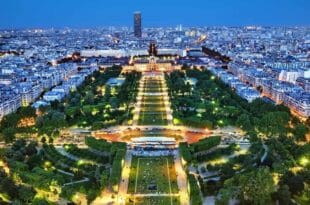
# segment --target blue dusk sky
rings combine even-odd
[[[66,27],[81,28],[87,28],[109,26],[132,26],[134,11],[142,11],[143,26],[147,27],[154,26],[173,26],[180,24],[187,26],[235,26],[254,25],[277,26],[310,26],[310,0],[0,0],[0,29],[13,28],[47,28],[51,27],[58,28]]]

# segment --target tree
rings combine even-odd
[[[291,192],[289,191],[289,187],[286,185],[281,185],[278,190],[276,196],[279,201],[279,204],[284,205],[288,205],[290,204],[291,196]]]
[[[52,137],[49,137],[48,143],[51,144],[53,144],[54,140]]]
[[[233,190],[228,187],[221,189],[220,190],[218,196],[220,196],[216,198],[215,204],[218,205],[226,205],[228,204],[230,199],[231,199],[233,195],[234,197],[234,190]]]
[[[179,145],[179,150],[181,155],[185,161],[189,163],[192,160],[192,156],[189,149],[188,144],[185,142],[181,142]]]
[[[59,129],[64,127],[68,124],[66,122],[64,113],[57,111],[52,110],[47,114],[43,116],[37,118],[36,125],[39,130],[39,134],[43,135],[44,134],[51,136]]]
[[[102,189],[106,188],[108,185],[108,181],[109,183],[108,178],[108,173],[106,172],[102,172],[100,180],[100,184]]]
[[[47,200],[40,198],[36,198],[32,201],[32,205],[50,205],[50,204]]]
[[[96,121],[92,123],[92,130],[97,130],[102,129],[104,125],[103,125],[102,121]]]
[[[29,106],[25,107],[21,107],[19,110],[19,112],[21,117],[36,117],[36,112],[35,108],[31,107],[32,106]]]
[[[27,204],[28,204],[30,200],[34,197],[35,194],[33,189],[32,188],[24,187],[26,186],[21,186],[18,190],[19,199],[20,199]]]
[[[23,205],[23,202],[21,200],[17,199],[13,201],[12,200],[12,205]]]
[[[85,97],[85,103],[88,104],[93,104],[94,103],[94,99],[95,97],[92,91],[88,91]]]
[[[0,127],[1,129],[10,128],[10,127],[15,128],[17,124],[20,119],[20,117],[15,113],[11,113],[13,114],[9,114],[5,116],[4,117],[1,121],[0,123]]]
[[[11,127],[3,129],[1,134],[5,142],[8,143],[13,142],[15,140],[15,136],[16,130],[14,128]]]
[[[248,175],[241,175],[240,180],[241,192],[243,196],[241,197],[247,201],[251,201],[255,204],[259,204],[262,205],[267,203],[271,198],[271,194],[275,192],[276,188],[275,187],[272,176],[268,168],[262,168],[257,171],[250,172]]]
[[[290,117],[288,113],[284,112],[270,112],[268,113],[263,115],[263,117],[259,120],[258,121],[258,129],[264,134],[268,137],[270,136],[274,136],[283,135],[286,133],[289,120],[290,120]]]
[[[41,143],[45,144],[46,142],[46,137],[42,137],[41,139]]]
[[[42,159],[41,155],[37,154],[38,155],[33,155],[28,158],[27,161],[27,165],[28,165],[30,170],[37,166],[41,163]]]
[[[196,205],[202,205],[202,200],[200,194],[200,189],[197,183],[197,181],[195,177],[193,176],[195,175],[189,174],[188,177],[189,188],[191,204]]]
[[[59,108],[60,102],[57,100],[55,100],[51,102],[51,107],[53,110],[57,110]]]
[[[249,115],[247,114],[242,114],[237,118],[236,125],[245,130],[247,130],[247,131],[252,129],[252,126]]]
[[[308,127],[301,123],[298,123],[293,130],[293,134],[294,134],[296,140],[300,141],[304,141],[305,140],[305,136],[308,132],[309,131]]]
[[[287,184],[289,187],[290,192],[293,194],[300,194],[304,188],[304,178],[300,175],[294,175],[290,177],[287,180]]]
[[[11,148],[13,149],[11,150],[16,150],[14,151],[20,150],[25,148],[26,144],[26,143],[25,139],[19,139],[15,141]]]
[[[105,87],[105,92],[104,97],[106,101],[108,101],[111,95],[111,87],[107,85]]]
[[[31,155],[29,156],[37,154],[37,150],[36,148],[37,144],[38,143],[33,141],[29,143],[25,148],[24,153],[27,155]]]
[[[17,198],[18,196],[18,188],[10,178],[5,178],[1,180],[0,189],[2,191],[6,193],[12,198]]]
[[[268,203],[271,199],[271,195],[276,191],[276,187],[274,184],[272,176],[268,168],[261,168],[242,175],[236,175],[230,179],[225,181],[223,190],[220,191],[220,195],[223,194],[219,201],[226,201],[230,198],[237,198],[244,202],[248,202],[255,205],[264,205]]]

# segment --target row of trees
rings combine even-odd
[[[197,181],[194,175],[190,174],[188,176],[189,189],[189,193],[190,199],[191,204],[200,205],[204,204],[202,203],[202,199],[200,193],[200,189],[198,185]]]
[[[196,143],[194,143],[190,145],[190,150],[194,153],[202,152],[210,150],[210,149],[219,145],[221,141],[221,137],[219,136],[213,136],[203,139]]]
[[[96,139],[92,137],[86,137],[86,144],[92,149],[106,154],[109,153],[110,155],[110,163],[112,164],[111,175],[110,173],[109,183],[113,190],[116,192],[118,188],[118,185],[120,181],[121,177],[121,173],[124,160],[126,152],[126,143],[116,142],[112,143],[105,141],[107,140],[100,139]]]
[[[110,161],[110,156],[108,155],[99,155],[98,153],[90,151],[91,150],[87,149],[78,148],[77,145],[73,144],[68,144],[70,145],[64,145],[65,150],[69,153],[80,158],[90,160],[100,164],[108,164]]]
[[[115,154],[113,158],[111,173],[110,180],[110,185],[111,185],[114,192],[117,192],[118,190],[118,185],[120,182],[121,178],[121,174],[124,160],[126,151],[126,149],[118,149]]]
[[[34,133],[35,133],[35,128],[34,124],[36,116],[36,112],[34,108],[33,108],[29,106],[27,107],[22,107],[17,110],[17,112],[7,115],[1,120],[0,125],[0,141],[1,139],[8,143],[13,142],[15,138],[17,133],[27,133],[27,135]],[[26,119],[29,121],[33,121],[33,123],[32,123],[21,126],[23,120],[27,120]]]

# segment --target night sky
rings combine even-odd
[[[179,24],[186,26],[237,26],[252,25],[275,26],[310,26],[310,0],[0,0],[0,29],[13,28],[47,28],[51,27],[58,28],[66,27],[79,28],[87,28],[109,26],[132,26],[133,18],[133,12],[138,11],[142,11],[143,26],[175,26]]]

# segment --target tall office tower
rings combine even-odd
[[[134,15],[134,33],[135,37],[136,37],[140,38],[142,35],[141,20],[141,13],[139,12],[135,12]]]

